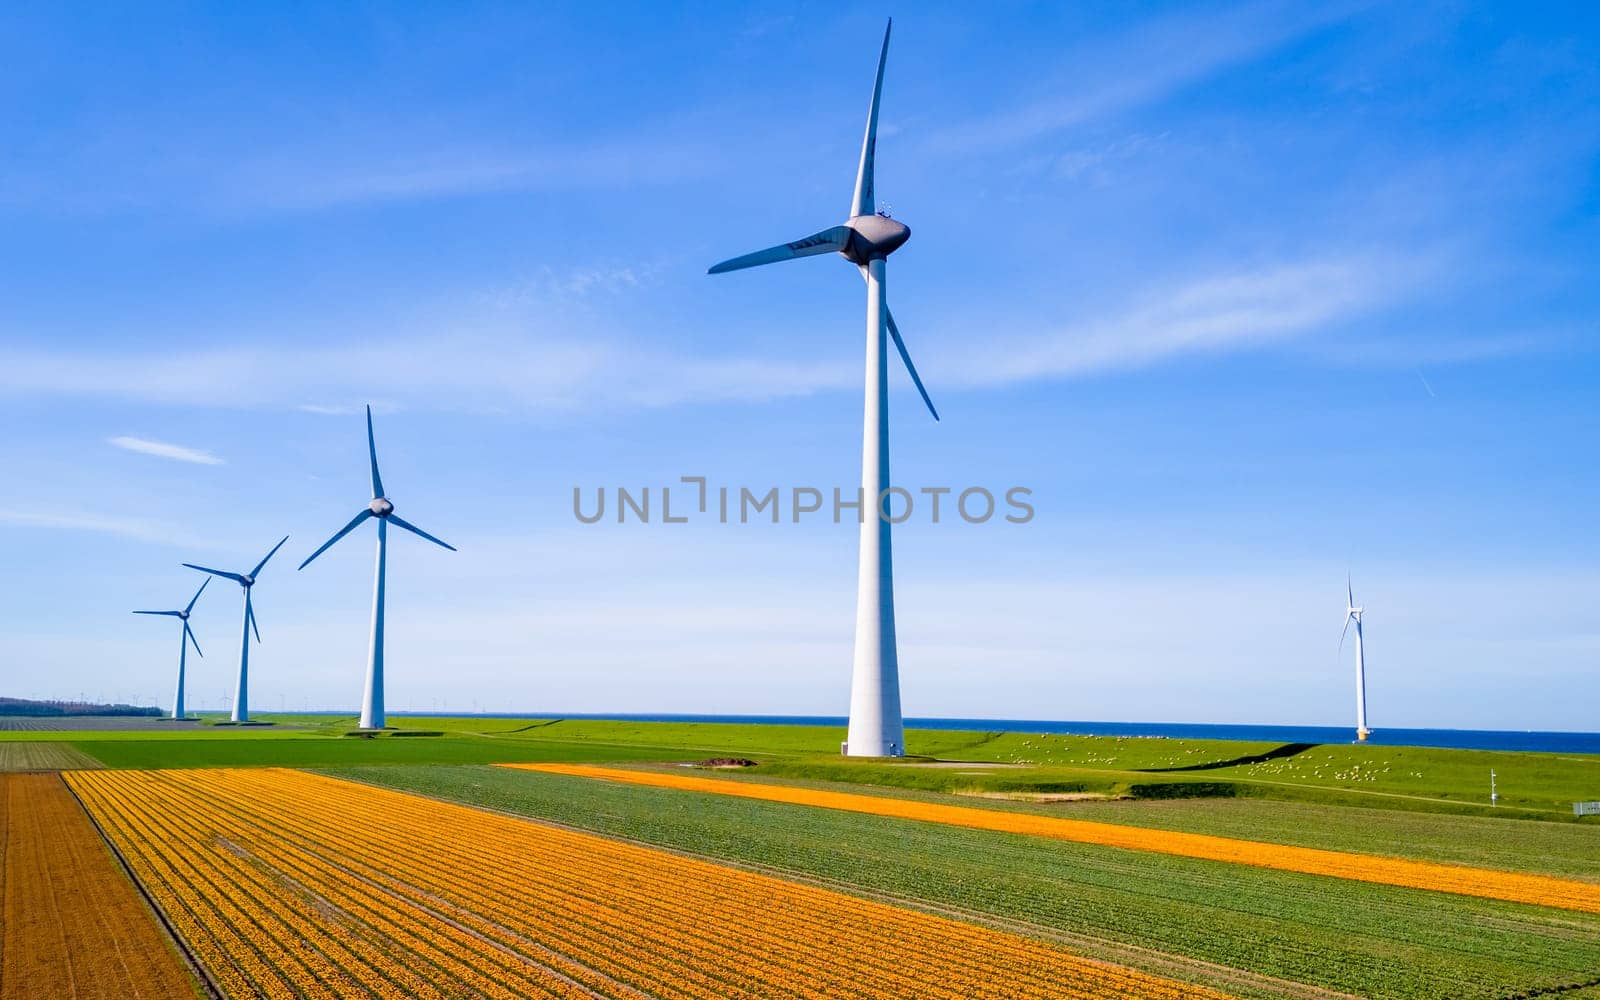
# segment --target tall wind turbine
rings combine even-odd
[[[260,573],[270,559],[287,540],[285,535],[249,573],[243,574],[228,572],[187,563],[183,566],[219,577],[230,579],[240,584],[244,594],[243,617],[239,667],[231,714],[232,721],[238,723],[249,722],[248,701],[248,662],[249,640],[251,632],[255,632],[257,643],[261,641],[253,610],[251,593]]]
[[[180,637],[180,656],[171,719],[178,720],[185,718],[185,702],[184,698],[186,658],[186,651],[189,644],[193,644],[197,654],[203,658],[203,654],[200,649],[188,622],[191,613],[201,594],[209,583],[210,577],[207,577],[186,607],[182,610],[164,611],[135,611],[136,614],[178,617],[182,623],[182,631]]]
[[[1367,725],[1362,618],[1364,609],[1356,605],[1353,598],[1353,588],[1347,574],[1347,611],[1340,641],[1340,651],[1352,621],[1355,625],[1355,654],[1356,672],[1355,676],[1357,720],[1357,737],[1359,741],[1365,741],[1371,733]]]
[[[881,92],[892,21],[885,32],[870,104],[849,218],[844,223],[799,240],[724,261],[709,269],[714,274],[836,251],[857,266],[867,285],[864,431],[862,458],[862,517],[860,533],[857,610],[850,714],[846,754],[853,756],[900,756],[905,754],[895,634],[890,524],[879,508],[890,481],[886,330],[919,393],[936,421],[939,417],[911,360],[885,299],[886,258],[908,240],[909,227],[875,211],[875,149]]]
[[[420,529],[394,514],[394,504],[385,496],[376,456],[371,410],[367,406],[367,421],[372,499],[354,518],[300,564],[301,571],[321,554],[367,519],[378,519],[375,576],[369,659],[360,723],[361,729],[382,729],[385,725],[383,664],[387,526],[391,523],[451,551],[456,551],[454,547]]]

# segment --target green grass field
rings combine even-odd
[[[1202,962],[1371,997],[1491,998],[1582,983],[1600,975],[1600,917],[1135,852],[795,806],[483,767],[383,767],[340,771],[344,776],[560,822],[606,834],[828,881],[857,892],[957,910],[1067,941],[1085,953],[1157,971],[1173,971],[1167,960],[1142,949],[1180,956],[1194,973]],[[1587,828],[1497,821],[1500,846],[1509,853],[1538,851],[1548,830],[1588,834]],[[1216,974],[1234,992],[1271,991],[1259,980]],[[1338,836],[1356,837],[1368,817],[1356,815],[1341,825]],[[1424,816],[1431,834],[1442,835],[1454,817]],[[1585,868],[1578,845],[1563,842],[1568,865]],[[1305,809],[1293,804],[1257,802],[1257,808]],[[1295,816],[1281,816],[1279,828],[1294,826]],[[1190,808],[1237,803],[1185,803]]]

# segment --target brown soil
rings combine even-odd
[[[1022,791],[1010,792],[975,790],[956,790],[954,794],[968,797],[1042,803],[1086,801],[1107,801],[1126,797],[1098,792],[1026,792]]]
[[[166,1000],[196,996],[196,983],[156,919],[116,861],[77,802],[56,774],[0,774],[0,893],[3,897],[3,943],[0,948],[0,1000],[34,1000],[50,996],[75,1000]]]
[[[757,762],[747,758],[725,757],[716,757],[694,762],[690,766],[701,768],[717,768],[721,769],[744,768],[757,766]]]

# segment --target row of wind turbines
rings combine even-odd
[[[890,485],[888,387],[888,344],[890,340],[933,419],[940,419],[889,309],[886,294],[886,258],[909,240],[910,228],[876,209],[875,162],[880,104],[892,19],[883,36],[848,218],[842,223],[803,238],[720,262],[708,270],[716,274],[834,252],[856,266],[866,285],[865,389],[861,479],[864,497],[881,498]],[[863,517],[859,537],[857,608],[848,732],[843,751],[849,756],[890,757],[905,754],[899,682],[892,571],[892,525],[886,517]],[[369,406],[367,416],[373,497],[368,506],[301,564],[301,569],[368,518],[379,520],[370,653],[361,719],[363,729],[384,727],[383,626],[387,527],[390,523],[446,548],[454,548],[396,516],[379,477]],[[251,587],[285,537],[248,573],[232,573],[186,563],[188,567],[239,583],[244,593],[240,664],[232,715],[234,722],[248,721],[248,648],[252,630],[260,642],[251,602]],[[1347,580],[1348,605],[1344,628],[1356,623],[1357,738],[1367,739],[1361,608],[1355,606]],[[183,718],[184,655],[194,639],[187,622],[199,592],[183,611],[138,612],[176,616],[184,621],[173,717]]]
[[[384,703],[384,625],[388,529],[389,523],[453,552],[456,548],[396,515],[394,504],[385,494],[377,460],[371,410],[368,405],[366,415],[372,498],[348,523],[299,564],[303,571],[313,560],[370,518],[378,520],[371,636],[360,723],[362,729],[383,729],[386,723]],[[230,579],[240,585],[243,595],[242,627],[238,670],[231,714],[233,723],[250,722],[248,692],[250,639],[253,632],[257,643],[261,642],[251,594],[265,566],[288,540],[286,535],[248,572],[237,573],[184,562],[185,567],[209,574],[183,610],[133,612],[137,614],[176,617],[182,624],[179,659],[171,719],[185,719],[186,652],[192,643],[198,656],[203,655],[188,621],[196,604],[212,578]]]

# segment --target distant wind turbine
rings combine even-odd
[[[1351,622],[1355,623],[1355,654],[1356,672],[1355,676],[1357,720],[1357,737],[1359,741],[1366,741],[1370,733],[1367,723],[1362,618],[1364,609],[1356,605],[1353,598],[1353,589],[1350,579],[1347,574],[1347,611],[1340,641],[1340,652]]]
[[[391,523],[451,551],[456,551],[454,547],[418,528],[394,514],[394,504],[385,496],[377,462],[371,412],[369,405],[366,413],[369,451],[372,499],[352,520],[300,564],[301,571],[326,550],[370,517],[378,520],[375,576],[369,659],[360,723],[361,729],[382,729],[385,725],[383,661],[384,649],[384,622],[387,526]]]
[[[182,631],[180,637],[180,656],[171,719],[178,720],[185,718],[185,683],[186,651],[189,644],[193,644],[197,654],[203,658],[203,654],[200,649],[188,622],[191,613],[201,594],[209,583],[210,577],[207,577],[186,607],[182,610],[166,611],[135,611],[136,614],[178,617],[182,623]]]
[[[885,286],[886,257],[909,239],[909,227],[875,211],[875,143],[891,21],[885,32],[870,104],[849,218],[844,223],[799,240],[724,261],[708,269],[714,274],[836,251],[857,266],[867,284],[866,365],[862,479],[863,510],[860,534],[857,613],[848,736],[845,752],[852,756],[902,756],[905,751],[899,688],[892,577],[891,526],[879,509],[890,482],[886,330],[923,400],[936,421],[939,417],[915,368],[887,305]]]
[[[248,702],[248,655],[250,634],[254,630],[257,642],[261,641],[253,610],[251,592],[261,571],[270,559],[287,540],[285,535],[249,573],[243,574],[228,572],[188,563],[183,566],[219,577],[230,579],[240,584],[244,594],[243,620],[239,666],[235,696],[232,703],[231,720],[237,723],[249,721]]]

